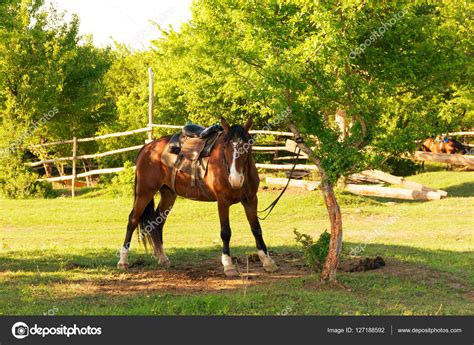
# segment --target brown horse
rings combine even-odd
[[[422,151],[426,152],[439,153],[454,154],[458,152],[462,154],[468,153],[466,147],[461,143],[454,139],[447,137],[438,137],[435,139],[429,138],[424,141],[422,145]],[[449,170],[450,168],[450,164],[447,164],[446,169]],[[424,160],[422,163],[422,167],[424,170]]]
[[[442,153],[453,154],[457,152],[464,154],[467,152],[466,147],[461,143],[454,139],[447,137],[442,138],[438,138],[434,139],[433,138],[429,138],[424,141],[422,145],[422,150],[426,152],[438,153]]]
[[[162,137],[144,146],[139,153],[136,161],[135,194],[134,207],[130,214],[124,243],[120,251],[120,259],[117,267],[125,270],[128,266],[128,254],[133,232],[139,225],[141,231],[147,235],[153,246],[154,254],[162,265],[169,267],[170,262],[164,251],[163,242],[163,228],[167,217],[178,195],[192,200],[217,202],[221,228],[221,238],[223,242],[222,261],[225,276],[236,276],[238,273],[231,259],[229,245],[231,237],[231,231],[229,219],[229,209],[232,204],[242,203],[253,234],[255,238],[259,257],[264,269],[268,272],[276,271],[278,267],[270,257],[262,236],[262,231],[257,214],[259,177],[252,155],[251,145],[252,141],[248,132],[252,124],[252,118],[248,119],[244,126],[238,125],[229,126],[226,120],[222,117],[221,124],[223,130],[210,154],[206,175],[197,184],[191,183],[192,177],[182,172],[176,174],[173,186],[172,169],[161,162],[161,156],[172,136],[166,136]],[[157,209],[154,208],[154,195],[160,191],[161,198]]]

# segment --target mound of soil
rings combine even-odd
[[[372,270],[377,269],[386,265],[384,259],[378,256],[374,258],[364,257],[366,258],[358,258],[350,259],[346,260],[339,265],[339,269],[345,272],[364,272],[368,270]]]

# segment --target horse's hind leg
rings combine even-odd
[[[120,269],[128,269],[128,259],[129,249],[131,244],[132,236],[134,231],[137,227],[141,217],[145,209],[153,198],[155,192],[148,192],[141,194],[137,195],[135,200],[133,209],[130,214],[129,217],[125,239],[122,247],[120,250],[120,258],[117,267]]]
[[[156,219],[157,227],[150,234],[154,243],[155,254],[158,258],[160,264],[164,265],[166,267],[170,267],[170,261],[166,255],[164,250],[163,243],[163,228],[165,223],[168,216],[171,211],[176,199],[177,195],[171,189],[166,186],[163,186],[160,191],[161,197],[159,205],[156,211]]]
[[[262,230],[259,221],[257,213],[258,205],[258,199],[256,195],[249,200],[242,201],[244,207],[247,218],[256,241],[256,245],[258,250],[258,254],[259,258],[262,263],[264,269],[268,272],[275,272],[278,268],[278,267],[270,256],[269,256],[267,248],[263,238]]]

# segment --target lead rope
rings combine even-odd
[[[298,149],[298,147],[295,147],[294,155],[296,153],[296,157],[295,157],[292,169],[291,169],[287,184],[286,185],[283,189],[278,197],[269,205],[263,210],[257,211],[259,213],[263,213],[267,211],[268,210],[267,214],[263,217],[258,216],[256,217],[260,220],[265,220],[270,214],[280,199],[283,195],[289,185],[290,182],[294,171],[296,167],[299,156],[301,149]],[[298,150],[297,154],[296,152],[297,148]]]

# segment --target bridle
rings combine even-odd
[[[298,147],[295,147],[294,155],[295,153],[296,155],[293,162],[293,166],[290,172],[287,183],[281,192],[276,199],[272,202],[264,209],[259,211],[257,210],[258,213],[262,213],[267,212],[263,217],[257,216],[258,220],[265,220],[271,213],[287,189],[291,181],[292,176],[297,164],[298,159],[301,151]],[[251,146],[249,146],[249,150],[247,152],[248,155],[244,167],[243,174],[246,181],[247,179],[247,166],[248,166],[251,153]],[[222,146],[223,154],[225,166],[226,168],[227,176],[230,176],[230,170],[229,165],[225,157],[225,145]],[[233,155],[236,155],[237,151],[236,150],[236,146],[232,142],[233,148]],[[244,193],[246,193],[246,189],[244,189]],[[235,156],[232,157],[236,160]],[[244,188],[244,186],[241,187]]]
[[[226,173],[228,178],[230,175],[230,168],[227,160],[225,154],[225,148],[227,143],[225,140],[222,146],[222,152]],[[246,160],[244,165],[243,174],[246,178],[247,168],[251,152],[250,148],[247,152],[248,156],[247,154]],[[236,147],[237,147],[232,141],[231,143],[233,150],[232,154],[234,160],[238,158],[239,157],[236,157],[238,154]],[[245,142],[241,137],[240,139]],[[249,148],[251,147],[250,145]]]

